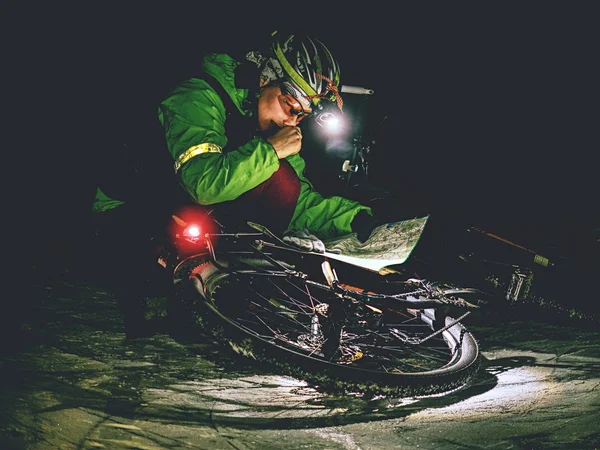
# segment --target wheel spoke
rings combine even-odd
[[[242,307],[228,309],[223,313],[246,333],[283,350],[291,350],[330,363],[342,365],[349,368],[364,369],[387,374],[422,374],[447,368],[451,371],[461,352],[459,346],[449,330],[441,330],[437,336],[429,323],[412,304],[408,309],[398,304],[399,295],[390,296],[390,307],[381,306],[386,296],[377,294],[381,298],[374,308],[364,304],[366,297],[345,290],[341,298],[335,288],[291,275],[283,277],[281,273],[271,275],[262,273],[255,276],[249,271],[228,278],[223,302],[227,301],[226,294],[236,297]],[[327,333],[337,333],[341,331],[339,346],[323,350],[328,338]],[[341,303],[340,320],[326,316],[332,311],[330,304],[334,300]],[[338,324],[339,320],[343,321],[343,327]]]

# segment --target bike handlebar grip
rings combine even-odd
[[[344,93],[354,94],[365,95],[370,95],[374,94],[374,90],[373,89],[369,89],[362,87],[356,86],[342,85],[341,88],[341,92]]]
[[[345,172],[351,171],[353,172],[357,172],[358,170],[358,166],[356,165],[351,165],[349,160],[345,160],[342,165],[342,171]]]

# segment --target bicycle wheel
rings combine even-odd
[[[290,270],[282,270],[281,262],[250,258],[229,265],[228,270],[223,270],[211,263],[204,263],[194,268],[192,278],[197,292],[201,294],[204,303],[213,314],[204,324],[219,341],[228,343],[235,351],[254,360],[271,364],[280,372],[297,377],[324,388],[372,394],[428,395],[451,391],[464,386],[478,369],[479,352],[476,340],[461,323],[450,317],[441,318],[435,308],[418,306],[421,302],[407,306],[401,297],[379,296],[371,292],[368,303],[361,289],[345,287],[343,296],[323,280],[314,280]]]

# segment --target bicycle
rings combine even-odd
[[[201,325],[216,341],[227,345],[237,353],[251,360],[268,365],[281,374],[293,376],[324,388],[374,395],[428,395],[448,392],[465,387],[477,372],[481,360],[477,340],[462,322],[475,309],[480,307],[482,301],[469,299],[484,294],[476,289],[461,289],[412,277],[401,268],[372,271],[335,258],[333,253],[310,253],[289,245],[256,223],[248,232],[229,233],[206,210],[202,210],[200,220],[204,229],[199,231],[194,221],[184,220],[174,215],[173,250],[159,256],[159,262],[171,272],[176,290],[174,309],[182,320]]]

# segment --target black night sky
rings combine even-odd
[[[598,147],[597,48],[598,32],[590,2],[518,2],[484,3],[412,2],[379,7],[329,7],[312,4],[287,8],[261,5],[261,10],[206,7],[204,2],[127,3],[128,6],[84,3],[65,5],[15,3],[6,15],[9,49],[2,69],[10,74],[8,115],[16,122],[8,131],[9,153],[17,157],[28,148],[25,167],[16,172],[30,217],[47,221],[59,231],[72,226],[90,203],[97,145],[124,122],[142,120],[139,111],[152,111],[163,90],[194,70],[204,51],[248,50],[275,29],[300,27],[321,38],[339,59],[344,84],[373,88],[376,94],[364,101],[365,120],[360,126],[376,141],[373,170],[377,181],[408,205],[422,205],[422,209],[501,230],[525,230],[532,236],[539,232],[568,243],[565,233],[589,232],[598,226],[596,158]]]

